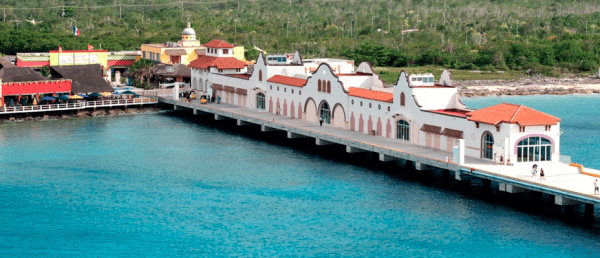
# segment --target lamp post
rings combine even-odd
[[[403,42],[404,28],[403,30],[404,25],[402,25],[402,29],[401,33],[402,37],[402,44]]]
[[[586,35],[588,35],[588,22],[586,19]]]
[[[351,39],[353,36],[353,19],[351,19]]]
[[[469,29],[468,25],[465,29],[465,45],[467,45],[468,35],[468,27]]]
[[[372,16],[372,29],[373,31],[374,23],[374,16]]]
[[[344,22],[342,25],[342,37],[343,39],[343,35],[345,24]]]
[[[289,36],[289,23],[291,22],[287,21],[286,30],[287,30],[287,34],[286,38],[290,37]]]
[[[518,28],[519,20],[517,20],[516,23],[516,35],[518,38]]]

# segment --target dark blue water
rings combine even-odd
[[[572,218],[564,218],[558,208],[503,196],[494,190],[488,195],[480,186],[464,187],[455,182],[445,183],[436,171],[430,177],[396,166],[384,165],[364,154],[346,154],[343,147],[315,147],[311,140],[287,140],[283,134],[261,133],[257,127],[235,127],[231,121],[215,122],[210,119],[160,113],[130,116],[0,124],[0,257],[221,257],[238,256],[271,257],[289,256],[330,257],[597,257],[600,252],[600,229],[598,221],[583,223],[580,211]]]
[[[510,96],[494,97],[472,98],[464,98],[463,101],[468,107],[477,109],[505,102],[524,105],[561,118],[561,140],[560,151],[562,155],[572,156],[572,161],[600,170],[600,95],[567,95],[563,96],[547,95],[534,95],[532,96]]]

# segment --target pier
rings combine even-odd
[[[566,214],[572,213],[575,207],[584,205],[586,217],[594,218],[594,205],[600,205],[600,195],[593,195],[593,185],[597,177],[583,174],[577,168],[564,163],[554,162],[546,162],[537,164],[545,169],[546,181],[541,181],[538,176],[531,178],[531,164],[494,165],[491,160],[478,159],[466,156],[462,165],[453,162],[453,153],[390,139],[342,129],[327,125],[320,126],[316,123],[274,114],[256,109],[252,109],[228,104],[200,104],[198,100],[191,102],[176,100],[169,96],[157,97],[159,103],[172,105],[174,110],[191,110],[194,115],[204,114],[213,116],[215,120],[221,120],[230,119],[236,121],[237,126],[250,125],[258,125],[263,132],[281,131],[287,133],[287,137],[291,139],[298,138],[314,139],[315,145],[329,145],[336,144],[345,146],[348,153],[363,152],[370,152],[378,156],[380,161],[404,161],[418,171],[422,171],[435,168],[442,170],[445,178],[454,173],[454,179],[467,183],[474,179],[483,181],[483,186],[489,189],[494,181],[499,191],[508,194],[521,194],[528,192],[529,196],[538,196],[540,201],[542,194],[548,195],[550,204],[563,206]]]
[[[155,98],[146,97],[142,98],[112,100],[84,101],[75,103],[57,104],[53,104],[29,106],[7,107],[6,106],[0,107],[0,115],[7,114],[22,114],[42,112],[67,111],[72,110],[94,109],[97,108],[124,107],[138,105],[155,104],[159,103]]]

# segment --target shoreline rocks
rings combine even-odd
[[[45,112],[18,114],[6,114],[0,115],[0,123],[7,122],[19,122],[36,121],[55,120],[75,118],[98,117],[102,117],[126,115],[130,115],[148,113],[162,111],[163,109],[159,107],[149,106],[145,107],[129,107],[125,109],[117,108],[110,109],[106,108],[99,108],[95,110],[92,109],[80,110]]]

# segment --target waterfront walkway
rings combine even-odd
[[[38,105],[32,106],[28,106],[6,107],[7,106],[0,107],[0,114],[19,114],[37,112],[68,111],[66,110],[78,110],[94,108],[109,107],[116,107],[137,105],[154,104],[158,103],[155,98],[143,97],[145,98],[125,99],[110,100],[88,101],[84,101],[75,103],[57,104]]]
[[[490,186],[492,181],[498,183],[499,190],[508,193],[518,194],[528,191],[549,194],[554,203],[571,209],[575,205],[584,203],[586,214],[593,213],[593,205],[600,205],[600,196],[593,194],[593,182],[597,178],[579,173],[578,169],[567,164],[555,162],[537,162],[538,166],[544,169],[546,176],[546,181],[539,180],[539,175],[535,178],[531,178],[531,163],[517,163],[513,166],[493,165],[491,161],[469,157],[465,157],[465,164],[461,165],[446,162],[447,158],[453,159],[453,153],[403,142],[398,140],[346,130],[327,125],[320,126],[314,122],[277,115],[260,110],[247,108],[226,104],[201,104],[197,101],[189,102],[176,100],[165,97],[158,97],[158,102],[174,105],[174,110],[191,109],[196,114],[206,113],[213,114],[216,120],[229,119],[235,119],[240,126],[251,124],[260,125],[262,131],[286,131],[288,138],[314,138],[317,145],[339,144],[346,146],[346,151],[350,153],[363,151],[378,153],[380,161],[404,160],[412,162],[417,170],[422,170],[429,166],[439,168],[444,171],[444,176],[449,176],[449,172],[454,172],[456,180],[468,180],[472,178],[479,178],[484,180],[484,185]]]

